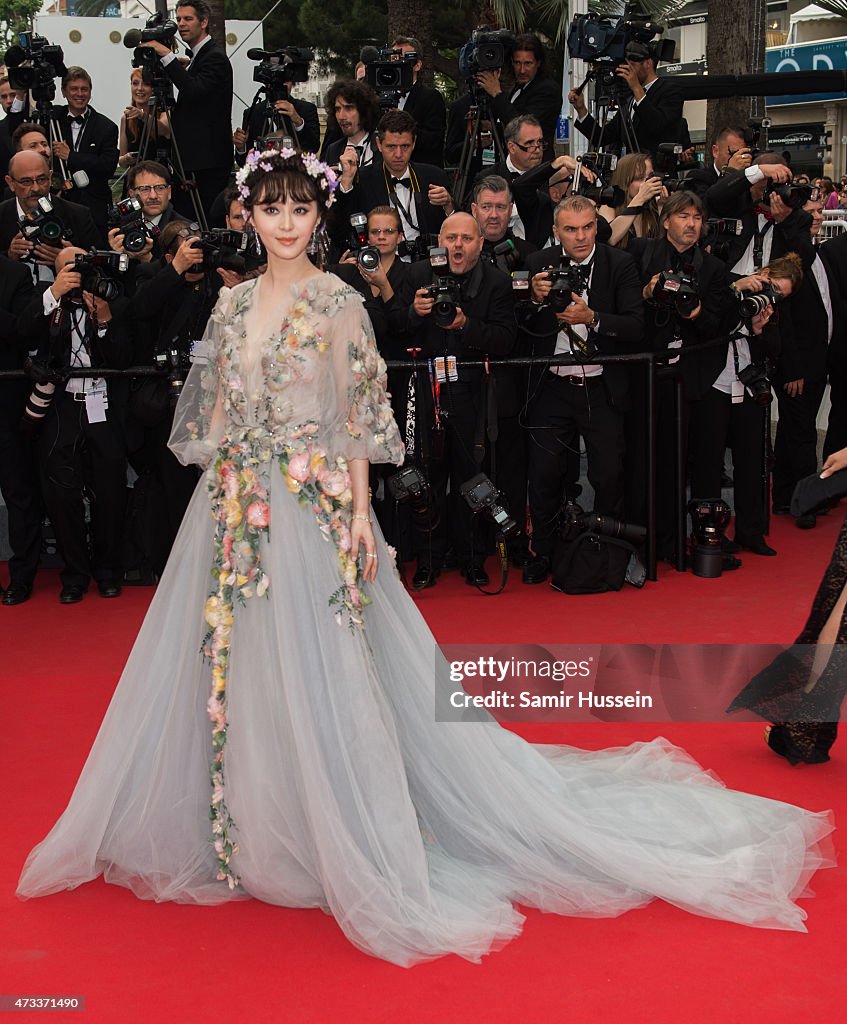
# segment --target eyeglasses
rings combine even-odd
[[[374,227],[368,229],[370,234],[377,236],[385,235],[386,236],[391,236],[398,233],[398,229],[395,227],[386,227],[384,228]]]
[[[133,191],[140,195],[148,195],[154,192],[158,195],[164,194],[171,187],[166,184],[157,184],[155,185],[148,185],[134,186]]]
[[[19,179],[13,178],[16,183],[27,188],[31,188],[34,186],[42,187],[49,184],[51,180],[50,175],[41,175],[35,178],[27,177]]]
[[[542,149],[544,144],[543,138],[541,139],[528,140],[524,145],[516,141],[514,143],[515,146],[524,152],[528,152],[535,149]]]

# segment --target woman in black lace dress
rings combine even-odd
[[[840,532],[829,564],[815,596],[806,625],[793,646],[755,677],[733,701],[727,711],[750,710],[774,723],[765,730],[766,740],[771,749],[791,763],[822,763],[829,760],[829,751],[836,738],[839,712],[847,687],[847,554],[847,518]],[[830,455],[825,462],[820,477],[825,478],[847,467],[847,447]]]

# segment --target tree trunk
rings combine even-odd
[[[766,0],[711,0],[708,11],[707,63],[710,76],[764,72],[766,28]],[[761,117],[764,113],[764,103],[761,97],[731,96],[708,101],[706,131],[707,154],[717,132],[730,125],[745,127],[751,117]]]
[[[211,18],[208,27],[208,31],[218,45],[225,48],[226,44],[225,13],[226,0],[206,0],[211,10]]]
[[[387,6],[388,22],[388,43],[399,36],[414,37],[421,42],[423,49],[421,56],[423,60],[423,67],[419,77],[421,81],[429,85],[433,85],[433,62],[436,55],[436,50],[433,41],[431,0],[388,0]]]

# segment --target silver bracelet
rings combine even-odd
[[[361,513],[354,513],[350,516],[352,520],[356,520],[356,519],[368,522],[370,524],[372,521],[369,515]]]

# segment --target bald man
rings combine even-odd
[[[20,231],[20,221],[26,215],[36,210],[40,199],[50,197],[51,171],[47,158],[35,149],[26,149],[15,154],[10,161],[5,181],[12,194],[12,198],[0,203],[0,251],[13,260],[29,262],[35,283],[52,281],[55,261],[65,244],[77,244],[86,250],[97,246],[99,238],[90,214],[86,208],[59,198],[52,198],[53,211],[62,223],[64,230],[64,241],[60,247],[27,241]]]
[[[36,439],[42,491],[62,559],[60,603],[69,604],[81,601],[94,577],[102,597],[115,597],[121,592],[121,550],[126,500],[126,463],[122,427],[125,381],[73,376],[56,386]],[[115,321],[110,304],[81,289],[81,275],[74,264],[83,249],[66,245],[55,258],[55,281],[37,285],[37,294],[19,319],[19,330],[32,339],[39,361],[56,369],[82,367],[126,368],[132,363],[132,345],[125,325]],[[88,497],[90,509],[90,544],[85,519],[84,495]]]
[[[417,539],[418,566],[412,583],[418,590],[435,584],[446,552],[448,533],[455,542],[460,565],[469,585],[488,583],[483,564],[488,530],[477,527],[472,535],[471,513],[459,493],[460,485],[480,471],[474,455],[483,398],[484,374],[480,368],[463,368],[462,360],[507,356],[514,346],[516,330],[510,277],[480,258],[483,240],[477,221],[468,213],[454,213],[445,219],[439,232],[439,245],[447,251],[448,267],[435,271],[426,260],[412,265],[401,297],[408,307],[411,344],[421,347],[424,357],[443,357],[445,365],[444,380],[439,382],[436,410],[429,380],[419,380],[415,461],[428,465],[430,484],[442,513],[439,527],[432,533],[420,533]],[[448,278],[457,291],[458,299],[451,323],[437,324],[433,310],[436,301],[428,294],[436,276]],[[437,421],[442,424],[446,446],[444,458],[428,458],[427,442]],[[446,499],[448,478],[451,482],[451,503],[448,511]],[[523,520],[523,509],[511,510],[519,522]]]

